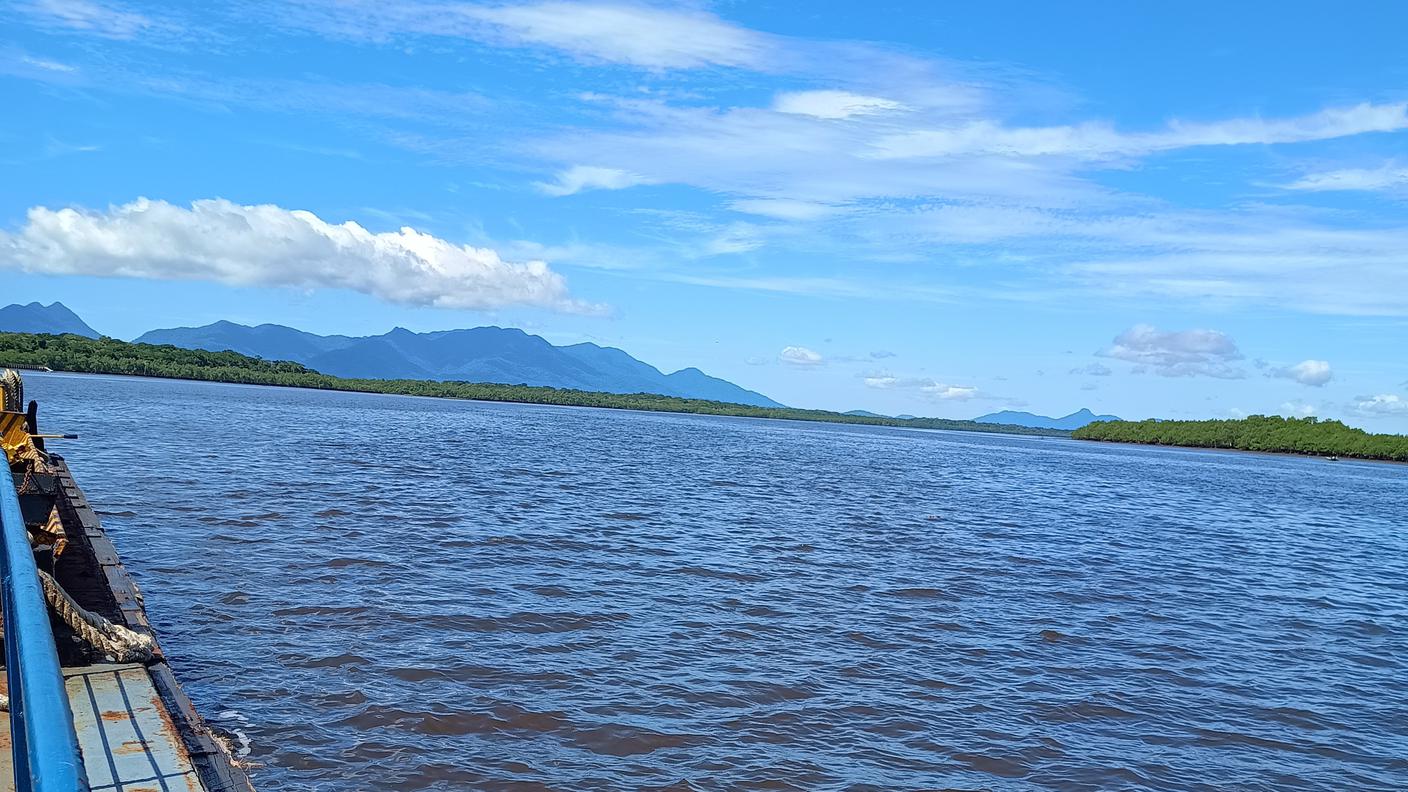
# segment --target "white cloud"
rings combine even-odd
[[[781,350],[779,357],[783,362],[793,365],[811,367],[823,365],[825,361],[822,355],[808,348],[799,346],[787,346]]]
[[[886,372],[880,372],[864,376],[863,381],[867,387],[884,390],[914,390],[932,399],[948,401],[965,401],[981,398],[991,398],[973,386],[948,384],[929,378],[902,378]]]
[[[586,190],[595,189],[616,190],[647,183],[649,181],[627,171],[613,168],[577,165],[559,173],[555,183],[537,183],[537,187],[546,194],[558,197],[570,195]]]
[[[905,380],[887,373],[879,373],[864,377],[864,384],[868,387],[878,389],[893,389],[903,387],[911,383],[916,385],[921,381],[915,380]]]
[[[1328,361],[1309,359],[1294,365],[1272,369],[1268,372],[1268,376],[1291,379],[1305,385],[1317,387],[1323,386],[1333,378],[1333,372]]]
[[[1289,401],[1282,404],[1280,408],[1281,413],[1287,417],[1296,417],[1303,418],[1316,415],[1318,411],[1317,407],[1308,403],[1296,401]]]
[[[1355,411],[1368,416],[1380,416],[1403,415],[1408,414],[1408,401],[1395,394],[1379,394],[1370,396],[1359,396],[1352,406]]]
[[[779,199],[743,199],[730,202],[729,208],[739,212],[764,216],[776,219],[794,221],[807,221],[819,219],[837,213],[837,207],[820,203]]]
[[[871,358],[876,360],[889,358],[897,356],[897,353],[887,350],[876,350],[869,353]]]
[[[965,401],[980,397],[980,393],[976,387],[951,385],[936,382],[920,388],[921,392],[938,399],[945,400],[958,400]]]
[[[780,93],[774,100],[773,109],[779,112],[836,120],[897,111],[907,109],[903,104],[892,100],[835,90],[815,90]]]
[[[1086,175],[1094,170],[1125,166],[1147,154],[1190,146],[1287,143],[1408,127],[1404,104],[1366,104],[1281,119],[1235,118],[1204,124],[1173,122],[1157,132],[1123,133],[1096,122],[1041,129],[1011,127],[996,119],[1004,97],[988,92],[985,104],[959,107],[927,105],[913,99],[914,85],[904,85],[894,95],[909,112],[851,116],[846,123],[759,107],[713,107],[651,99],[593,97],[615,110],[613,124],[531,142],[530,151],[548,162],[585,162],[625,170],[656,183],[688,185],[725,198],[727,207],[783,221],[763,229],[757,245],[800,253],[825,253],[875,261],[982,260],[993,273],[1005,262],[1023,262],[1023,290],[1001,289],[1007,298],[1048,299],[1077,292],[1235,304],[1270,304],[1333,314],[1408,314],[1408,231],[1391,218],[1347,217],[1345,213],[1264,204],[1211,210],[1182,210],[1104,188]],[[886,151],[898,135],[939,130],[945,136],[942,151]],[[982,245],[996,250],[953,250]]]
[[[491,309],[514,304],[574,312],[593,312],[601,309],[570,298],[564,279],[541,261],[507,262],[493,250],[460,245],[406,227],[397,232],[373,233],[354,222],[333,225],[308,212],[267,205],[244,206],[222,199],[197,200],[188,208],[143,198],[102,211],[37,207],[28,210],[26,223],[17,233],[0,233],[0,266],[52,274],[210,281],[233,285],[351,289],[392,303],[449,308]]]
[[[1390,162],[1378,168],[1370,169],[1344,169],[1311,173],[1292,183],[1284,185],[1287,189],[1310,191],[1384,191],[1398,189],[1408,189],[1408,167]]]
[[[773,37],[729,23],[706,11],[689,8],[664,8],[626,0],[618,2],[549,0],[545,2],[490,4],[409,0],[309,0],[279,9],[279,21],[334,37],[378,41],[394,40],[405,35],[459,38],[513,47],[545,47],[587,62],[621,64],[650,69],[682,69],[714,66],[760,68],[769,62],[776,47]]]
[[[1105,160],[1194,147],[1298,143],[1408,128],[1408,103],[1378,104],[1364,103],[1350,107],[1326,109],[1310,115],[1280,119],[1236,118],[1210,123],[1171,122],[1165,129],[1156,132],[1122,133],[1105,123],[1093,122],[1065,126],[1014,128],[987,119],[950,124],[936,129],[917,129],[883,136],[874,142],[873,156],[884,158],[945,157],[986,154],[1008,157],[1069,157],[1081,160]]]
[[[1119,296],[1152,295],[1225,304],[1252,303],[1285,306],[1320,313],[1363,315],[1399,315],[1408,313],[1408,269],[1401,266],[1408,254],[1408,229],[1388,223],[1369,224],[1341,213],[1268,207],[1256,207],[1218,212],[1178,211],[1150,215],[1108,218],[1069,218],[1068,244],[1063,255],[1075,260],[1059,270],[1077,286]]]
[[[570,2],[546,2],[529,4],[486,7],[459,6],[460,13],[491,23],[502,37],[511,42],[544,45],[587,59],[654,68],[688,68],[714,65],[744,67],[759,65],[768,50],[767,36],[723,21],[711,13],[690,9],[667,9],[632,3]]]
[[[1292,144],[1408,128],[1408,104],[1360,102],[1266,119],[1244,109],[1228,118],[1128,127],[1121,119],[1074,115],[1040,126],[1011,120],[1051,115],[1028,100],[1043,87],[998,64],[927,60],[871,44],[786,37],[743,28],[692,3],[672,7],[627,1],[470,3],[410,0],[300,0],[265,6],[277,20],[329,36],[378,41],[421,52],[465,50],[466,42],[545,49],[582,60],[656,70],[728,67],[789,76],[788,85],[818,89],[777,92],[775,82],[737,73],[721,84],[694,75],[673,84],[657,73],[633,86],[599,71],[586,74],[588,83],[619,85],[622,97],[593,95],[588,114],[541,113],[535,106],[521,119],[477,95],[421,91],[398,85],[337,85],[324,81],[203,80],[192,74],[145,76],[85,61],[80,75],[26,63],[22,77],[69,82],[86,78],[92,90],[162,95],[232,106],[349,116],[357,131],[436,159],[483,162],[492,155],[540,170],[538,188],[551,196],[652,184],[688,184],[732,210],[770,219],[745,232],[705,233],[648,227],[637,238],[664,240],[632,257],[663,262],[768,249],[841,261],[825,278],[800,278],[765,269],[744,278],[703,268],[671,273],[714,285],[908,299],[915,284],[952,296],[1032,300],[1147,297],[1225,306],[1249,303],[1336,314],[1408,314],[1408,231],[1395,215],[1348,210],[1315,214],[1259,205],[1183,211],[1146,196],[1117,192],[1091,176],[1101,170],[1137,166],[1142,157],[1191,147]],[[137,35],[142,25],[113,0],[27,0],[67,29],[114,11],[116,35]],[[1380,168],[1312,174],[1290,186],[1300,190],[1391,187],[1404,165],[1398,160]],[[918,268],[859,271],[875,262],[935,263],[938,275]],[[509,129],[510,142],[486,139],[485,129]],[[565,118],[582,118],[580,129],[551,127]],[[953,266],[981,262],[961,277]],[[489,112],[502,113],[504,123],[486,123]],[[544,100],[558,103],[572,85]]]
[[[116,3],[93,0],[31,0],[18,4],[18,10],[40,25],[46,27],[81,32],[105,38],[122,40],[131,39],[150,31],[165,31],[170,29],[169,25],[157,22],[144,15],[124,8]]]
[[[1105,356],[1149,367],[1162,376],[1176,377],[1191,376],[1208,376],[1229,379],[1241,378],[1245,373],[1231,363],[1243,358],[1234,341],[1227,335],[1216,330],[1161,331],[1149,325],[1136,325],[1115,338],[1112,346],[1100,353]]]
[[[78,71],[78,67],[47,59],[22,56],[20,61],[26,65],[47,71],[65,74],[71,74]]]

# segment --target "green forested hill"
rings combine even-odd
[[[49,368],[58,371],[112,374],[418,396],[610,408],[747,417],[1038,435],[1067,436],[1066,432],[1006,425],[931,418],[900,419],[852,415],[828,411],[763,407],[649,394],[621,394],[504,384],[408,380],[351,379],[328,376],[292,362],[267,361],[231,352],[214,352],[125,342],[109,338],[90,339],[74,335],[43,335],[0,332],[0,367]]]
[[[1169,421],[1112,421],[1093,423],[1075,431],[1072,435],[1075,439],[1317,455],[1332,455],[1370,459],[1408,461],[1408,436],[1370,433],[1349,427],[1338,421],[1274,416],[1253,416],[1239,420]]]

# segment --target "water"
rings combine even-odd
[[[646,789],[1388,789],[1408,787],[1408,466],[1086,444],[1072,441],[433,400],[114,378],[29,375],[46,428],[83,434],[68,450],[72,467],[147,596],[147,608],[180,677],[204,714],[249,736],[256,785],[273,790]]]

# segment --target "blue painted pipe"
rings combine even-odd
[[[9,694],[13,765],[17,792],[86,792],[88,788],[46,605],[9,465],[0,451],[0,603],[3,607],[6,671]]]

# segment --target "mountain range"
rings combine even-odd
[[[320,335],[277,324],[250,326],[219,320],[209,325],[151,330],[134,341],[213,351],[229,350],[269,360],[290,360],[329,375],[353,378],[450,380],[543,386],[618,393],[650,393],[768,407],[784,406],[761,394],[689,367],[667,374],[619,349],[590,343],[556,346],[541,337],[513,328],[490,327],[418,333],[399,327],[377,336]],[[101,335],[59,301],[47,306],[34,302],[0,307],[0,332],[71,333],[95,339]],[[977,417],[975,422],[1073,430],[1096,421],[1120,420],[1113,415],[1098,415],[1085,408],[1059,419],[1027,412],[1003,411]],[[848,415],[884,417],[864,410],[852,410]]]
[[[770,407],[783,406],[768,397],[690,367],[667,374],[617,348],[588,343],[560,347],[516,328],[489,327],[418,333],[399,327],[377,337],[323,336],[271,323],[252,327],[225,321],[199,327],[151,330],[134,340],[138,343],[165,344],[192,349],[227,350],[271,360],[290,360],[329,375],[353,378],[449,380],[517,384],[620,393],[651,393]]]
[[[973,420],[979,423],[1008,424],[1029,427],[1068,430],[1074,430],[1098,421],[1117,421],[1122,419],[1112,415],[1096,415],[1085,407],[1073,413],[1059,418],[1032,414],[1034,413],[1006,410],[981,416]]]

